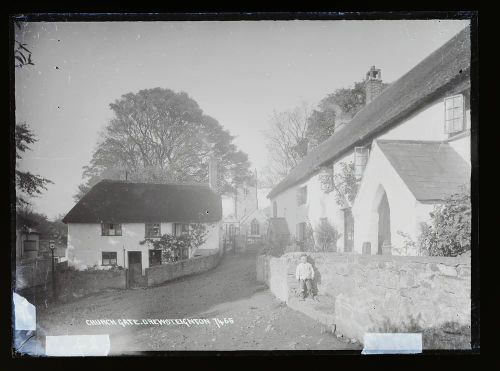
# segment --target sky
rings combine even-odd
[[[262,170],[268,162],[264,131],[269,128],[271,113],[289,110],[303,103],[315,106],[323,97],[339,88],[348,87],[361,80],[372,65],[381,69],[383,82],[393,82],[469,24],[467,20],[385,21],[265,21],[197,22],[26,22],[16,35],[17,40],[28,44],[35,65],[17,69],[15,74],[16,122],[26,122],[33,130],[38,140],[18,163],[19,168],[33,172],[54,181],[42,195],[32,200],[34,210],[45,214],[50,218],[67,213],[74,205],[73,196],[82,180],[82,167],[88,165],[102,130],[112,117],[109,105],[126,93],[157,87],[185,92],[198,103],[204,113],[215,118],[236,137],[235,144],[248,155],[254,169]]]

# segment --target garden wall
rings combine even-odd
[[[16,262],[15,290],[21,290],[46,284],[52,282],[52,262],[51,258],[47,259],[43,258],[35,258],[33,259],[20,261]],[[60,270],[67,267],[67,262],[63,262],[59,263],[56,263],[56,270]]]
[[[199,273],[207,271],[217,266],[220,261],[222,256],[219,252],[211,255],[195,257],[173,263],[168,263],[148,268],[145,270],[146,274],[147,286],[152,286],[164,283],[175,279],[181,277]]]
[[[80,271],[70,269],[57,272],[57,291],[59,300],[65,301],[106,290],[113,289],[125,289],[127,286],[127,277],[125,269],[119,270],[102,270]]]
[[[455,323],[462,326],[470,326],[471,302],[471,270],[470,257],[423,257],[368,255],[329,253],[309,253],[309,260],[315,269],[319,297],[322,302],[332,302],[336,331],[349,337],[362,341],[364,332],[386,332],[390,329],[398,328],[403,329],[411,326],[425,329],[437,327],[447,323]],[[257,279],[266,283],[277,298],[288,303],[297,285],[294,275],[299,259],[300,253],[288,253],[279,258],[264,256],[257,257]]]

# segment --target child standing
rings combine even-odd
[[[300,260],[302,261],[297,265],[296,272],[296,278],[299,282],[299,286],[301,291],[301,301],[305,300],[306,294],[306,288],[307,290],[307,295],[310,295],[314,300],[314,294],[312,291],[312,281],[314,278],[314,270],[311,264],[307,262],[307,254],[302,254]]]

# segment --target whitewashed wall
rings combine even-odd
[[[448,135],[445,133],[444,122],[445,109],[443,99],[434,104],[429,106],[412,117],[404,121],[400,124],[379,137],[378,139],[405,140],[420,140],[443,141],[448,139]]]
[[[284,217],[287,222],[289,230],[292,236],[295,236],[297,224],[303,222],[310,223],[315,230],[321,218],[328,218],[329,221],[341,235],[337,242],[337,251],[343,251],[344,239],[344,215],[342,210],[336,201],[335,192],[326,193],[321,189],[320,174],[315,174],[305,181],[290,188],[279,194],[270,201],[277,201],[277,217]],[[297,205],[297,195],[298,189],[307,185],[307,202],[301,206]],[[354,153],[349,153],[334,164],[334,172],[339,172],[341,168],[341,163],[354,161]]]
[[[429,213],[435,206],[423,204],[417,201],[394,169],[373,143],[368,163],[373,163],[370,170],[363,175],[362,186],[358,193],[357,205],[353,210],[355,220],[354,225],[355,234],[354,251],[361,253],[363,241],[370,241],[372,254],[377,252],[378,238],[378,214],[372,210],[373,204],[373,198],[378,188],[382,184],[387,193],[391,215],[391,236],[393,245],[398,249],[402,246],[404,239],[396,232],[401,231],[416,239],[419,232],[419,222],[429,221]],[[278,217],[285,217],[291,234],[295,235],[296,225],[301,222],[308,222],[315,226],[322,217],[326,217],[342,235],[337,244],[337,250],[343,251],[344,218],[342,211],[336,202],[334,192],[326,194],[320,189],[319,175],[314,175],[305,181],[288,189],[275,197],[270,201],[277,201]],[[377,138],[377,139],[406,140],[447,141],[466,161],[470,162],[470,135],[468,131],[458,135],[454,138],[448,138],[444,128],[444,119],[445,113],[444,100],[440,100],[423,109],[397,126]],[[296,197],[297,189],[305,185],[308,187],[308,199],[306,204],[297,207]],[[354,154],[351,153],[334,164],[334,172],[338,174],[341,169],[341,162],[354,161]],[[466,110],[466,128],[470,128],[470,110]],[[416,251],[410,251],[408,255],[414,255]]]
[[[101,225],[95,223],[91,224],[87,223],[68,223],[68,259],[70,264],[80,269],[96,265],[102,269],[107,269],[102,265],[102,252],[117,252],[117,264],[121,266],[128,267],[128,263],[127,254],[123,251],[141,251],[142,255],[142,261],[143,275],[145,269],[149,267],[149,252],[150,246],[139,244],[145,237],[145,223],[128,223],[122,224],[122,236],[101,236]],[[209,231],[205,243],[199,249],[219,249],[219,222],[213,225],[209,225]],[[173,233],[173,223],[161,223],[161,234]]]
[[[399,231],[409,234],[412,239],[416,239],[418,231],[417,218],[417,207],[420,203],[416,199],[382,152],[375,141],[372,146],[372,150],[366,168],[353,208],[354,224],[354,250],[361,254],[363,242],[371,242],[371,254],[377,254],[378,248],[378,208],[384,190],[387,196],[390,212],[391,243],[395,249],[394,253],[403,248],[404,238],[397,233]],[[425,217],[426,208],[419,208],[418,220],[422,221]],[[417,251],[408,251],[405,255],[415,255]]]

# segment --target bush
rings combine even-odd
[[[266,255],[270,255],[275,257],[279,257],[283,255],[285,251],[285,244],[278,241],[266,241],[263,246],[262,253]]]
[[[471,249],[471,212],[470,193],[468,189],[464,187],[460,192],[447,198],[442,205],[436,206],[434,211],[431,214],[431,222],[422,224],[421,234],[419,238],[419,247],[426,255],[437,256],[455,256],[460,255]]]
[[[336,251],[336,244],[339,237],[339,234],[333,225],[326,219],[322,219],[320,223],[317,225],[315,233],[316,233],[317,247],[318,251]]]
[[[191,226],[192,230],[187,234],[177,236],[170,234],[165,234],[158,238],[148,238],[140,242],[140,244],[147,244],[151,246],[155,249],[158,249],[162,251],[162,262],[175,262],[181,260],[183,251],[190,249],[195,249],[203,244],[205,241],[207,230],[205,224],[193,224]]]

